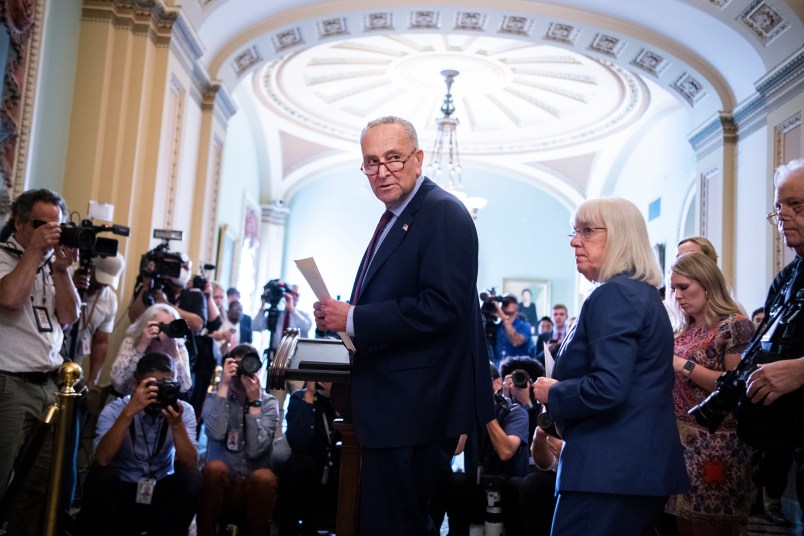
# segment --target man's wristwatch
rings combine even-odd
[[[691,360],[687,360],[683,367],[682,372],[685,377],[689,377],[689,376],[697,364]]]
[[[258,399],[259,400],[249,401],[247,404],[247,406],[252,407],[261,407],[262,405],[262,401]]]

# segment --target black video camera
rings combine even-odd
[[[285,294],[291,291],[290,285],[277,279],[272,279],[265,284],[263,288],[263,292],[261,299],[275,308],[283,298]]]
[[[501,320],[498,315],[497,303],[502,305],[504,298],[495,294],[497,293],[493,287],[480,293],[479,295],[481,302],[480,310],[484,321],[484,329],[488,344],[493,348],[496,346],[497,327]]]
[[[155,301],[153,295],[154,290],[163,290],[165,286],[165,279],[174,279],[180,277],[184,258],[181,253],[169,251],[169,243],[171,239],[181,240],[183,236],[183,231],[165,230],[158,229],[153,231],[153,237],[165,241],[141,256],[140,271],[135,289],[135,296],[140,290],[145,279],[149,280],[149,286],[142,294],[143,303],[147,306],[153,305]]]
[[[155,384],[158,389],[156,401],[145,408],[145,412],[151,416],[156,416],[161,414],[161,410],[170,407],[179,412],[179,405],[178,400],[180,388],[180,384],[176,381],[165,379],[161,380],[155,380],[150,384]]]
[[[250,377],[257,373],[262,366],[262,362],[258,354],[253,352],[250,352],[243,356],[238,365],[237,372],[238,376],[242,376],[244,375]]]
[[[91,264],[91,260],[96,257],[113,257],[117,255],[118,241],[110,238],[98,237],[100,232],[111,232],[120,236],[129,236],[129,228],[121,225],[95,225],[88,218],[76,223],[72,221],[60,224],[61,234],[59,243],[66,247],[79,249],[79,256],[82,268],[88,270]]]

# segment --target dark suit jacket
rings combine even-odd
[[[239,325],[240,333],[240,344],[251,344],[253,340],[252,329],[252,320],[249,315],[243,314],[240,321]]]
[[[673,332],[666,312],[655,288],[645,283],[632,280],[621,274],[600,285],[584,302],[574,332],[570,332],[556,359],[553,377],[560,381],[549,389],[549,412],[560,429],[566,442],[560,458],[558,473],[557,490],[634,495],[669,495],[684,491],[689,486],[674,410],[672,393],[675,377],[673,366]]]
[[[431,443],[468,432],[494,418],[488,356],[477,296],[478,244],[474,222],[461,202],[425,178],[417,193],[397,219],[378,249],[366,275],[353,315],[356,351],[352,369],[352,401],[353,419],[361,446],[371,448],[405,447]]]

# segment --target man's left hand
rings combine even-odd
[[[351,306],[347,303],[338,301],[331,298],[325,298],[322,300],[314,303],[314,315],[317,328],[326,331],[345,332],[349,310]]]

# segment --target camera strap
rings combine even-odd
[[[159,428],[153,450],[151,450],[148,439],[148,434],[146,433],[145,426],[142,420],[143,416],[140,415],[132,421],[129,427],[129,433],[132,446],[132,452],[136,460],[149,464],[162,449],[166,440],[167,430],[166,421],[163,416],[160,420]],[[136,446],[136,428],[135,423],[139,420],[143,437],[143,441],[148,458],[143,459],[138,456]]]

